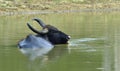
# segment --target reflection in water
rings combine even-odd
[[[47,64],[52,61],[53,62],[54,62],[58,59],[64,54],[66,53],[67,49],[67,45],[57,45],[53,48],[54,47],[50,48],[21,48],[20,51],[25,55],[28,57],[29,61],[28,65],[29,71],[40,71],[42,67],[43,68],[46,67]]]
[[[120,25],[119,27],[117,23],[116,27],[117,26],[114,30],[114,42],[115,40],[114,46],[114,48],[115,52],[114,50],[115,54],[115,71],[120,71]]]
[[[29,56],[27,57],[31,60],[35,60],[37,57],[41,57],[49,52],[53,47],[49,48],[38,48],[34,47],[36,48],[21,48],[20,51],[27,56]]]
[[[31,71],[40,71],[40,68],[45,66],[45,65],[49,59],[47,55],[46,54],[50,52],[53,48],[53,47],[49,48],[21,48],[20,50],[23,54],[27,56],[29,60],[28,66],[28,70]],[[35,60],[38,59],[40,60]],[[36,62],[37,62],[37,63],[36,64]]]
[[[103,59],[103,65],[104,71],[113,71],[113,64],[112,66],[113,62],[113,48],[109,46],[105,46],[104,50]]]

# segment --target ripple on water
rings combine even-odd
[[[86,45],[82,43],[87,42],[98,41],[105,40],[105,38],[82,38],[80,39],[73,39],[68,43],[70,43],[69,46],[73,46],[82,45]]]
[[[80,38],[80,39],[73,39],[69,42],[69,50],[74,49],[74,50],[80,50],[84,52],[96,52],[98,50],[96,48],[101,46],[94,46],[95,44],[98,44],[98,43],[94,43],[94,42],[98,42],[101,41],[104,42],[105,38]],[[94,45],[91,45],[91,44],[86,44],[90,42]],[[103,44],[102,44],[103,47]],[[86,43],[86,42],[88,42]]]

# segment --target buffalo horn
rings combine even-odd
[[[33,18],[33,20],[37,21],[40,25],[41,26],[44,28],[46,26],[44,22],[41,20],[37,18]]]
[[[28,23],[27,24],[27,25],[29,28],[30,29],[34,32],[38,34],[46,34],[48,31],[48,29],[46,28],[41,31],[41,32],[35,29]]]

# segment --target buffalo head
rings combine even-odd
[[[33,19],[34,20],[38,22],[38,24],[43,28],[41,29],[43,30],[39,31],[34,28],[28,23],[27,24],[27,25],[29,28],[30,29],[37,34],[35,35],[29,35],[23,40],[18,43],[19,47],[25,47],[23,46],[28,47],[30,47],[28,46],[32,47],[32,45],[36,47],[42,47],[40,46],[45,47],[47,47],[45,45],[51,46],[57,44],[67,44],[69,39],[70,39],[70,36],[69,36],[56,28],[56,27],[49,25],[47,25],[44,23],[39,19],[35,19],[37,18]]]

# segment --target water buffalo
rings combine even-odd
[[[46,47],[44,48],[49,47],[54,47],[54,45],[59,44],[67,44],[67,43],[70,38],[70,36],[69,36],[56,28],[56,27],[50,25],[46,25],[46,24],[42,22],[43,21],[37,18],[32,19],[36,21],[37,21],[42,28],[42,29],[43,30],[39,31],[34,28],[28,23],[27,24],[27,25],[29,28],[30,29],[37,34],[35,35],[29,35],[24,39],[18,43],[18,46],[21,48],[38,47]]]

